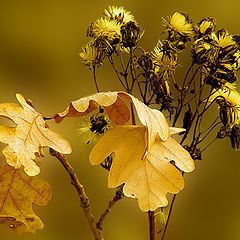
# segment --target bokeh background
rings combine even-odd
[[[201,18],[211,16],[215,18],[219,28],[225,27],[233,34],[240,33],[239,15],[240,5],[239,0],[209,0],[195,1],[187,0],[155,1],[151,0],[145,1],[132,0],[114,1],[48,0],[0,0],[0,102],[16,102],[14,93],[21,92],[25,97],[33,99],[35,105],[46,117],[64,109],[69,101],[95,92],[92,78],[92,72],[82,65],[79,53],[82,47],[88,40],[86,36],[86,29],[91,22],[101,16],[102,10],[109,5],[122,5],[133,13],[140,24],[145,30],[145,34],[142,40],[142,47],[151,50],[156,43],[162,30],[161,23],[161,16],[165,17],[177,11],[183,11],[190,14],[194,21],[198,22]],[[232,150],[228,139],[217,142],[203,154],[204,160],[197,162],[195,172],[186,175],[186,187],[178,196],[173,211],[167,234],[166,240],[208,240],[212,239],[225,240],[240,240],[240,182],[239,178],[240,160],[240,153]],[[71,185],[68,176],[56,159],[47,155],[46,159],[42,161],[41,174],[52,186],[53,196],[48,206],[34,208],[45,224],[45,228],[36,234],[17,234],[0,225],[0,233],[1,239],[15,240],[54,240],[77,239],[86,240],[93,239],[86,220],[80,208],[77,194]],[[69,158],[86,190],[91,202],[93,212],[96,217],[101,213],[114,194],[114,190],[107,189],[107,174],[101,167],[91,167],[87,160],[88,150],[81,147],[79,138],[76,134],[78,119],[68,119],[59,125],[49,122],[50,127],[58,131],[72,143],[73,153]],[[104,236],[106,240],[148,240],[148,225],[147,214],[140,212],[136,200],[130,199],[124,199],[119,202],[104,222]],[[120,88],[109,66],[104,66],[97,72],[101,90],[119,90]],[[182,58],[182,65],[188,64],[190,58]],[[184,67],[180,67],[178,73],[184,72]]]

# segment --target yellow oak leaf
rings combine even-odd
[[[60,122],[64,117],[77,117],[85,115],[91,112],[96,109],[98,105],[103,106],[106,110],[109,117],[112,122],[118,125],[123,125],[128,121],[130,116],[128,107],[126,103],[123,99],[133,103],[135,107],[138,117],[142,124],[148,128],[148,143],[150,148],[156,138],[160,137],[164,141],[166,141],[170,135],[170,131],[168,123],[163,113],[158,110],[149,108],[143,103],[136,98],[131,95],[124,92],[101,92],[96,94],[86,97],[81,98],[75,101],[72,101],[67,109],[61,113],[56,114],[55,117],[56,122]]]
[[[162,112],[156,109],[154,109],[150,108],[136,98],[129,94],[120,91],[119,95],[127,99],[132,102],[136,109],[136,111],[140,120],[142,124],[148,128],[148,147],[149,149],[154,142],[157,137],[161,137],[161,140],[165,141],[169,138],[170,134],[170,129],[167,121],[165,117]]]
[[[103,107],[106,111],[111,121],[116,124],[125,124],[130,118],[130,113],[126,104],[118,95],[118,92],[102,92],[90,96],[84,97],[70,103],[70,106],[64,111],[55,115],[54,117],[56,121],[58,123],[62,121],[64,117],[79,117],[87,114],[97,109],[99,105]]]
[[[126,126],[117,126],[106,132],[96,145],[95,145],[90,154],[90,163],[94,165],[99,164],[111,154],[114,153],[113,161],[108,178],[108,187],[113,188],[125,183],[123,190],[124,194],[128,197],[137,198],[140,209],[145,212],[150,210],[153,211],[160,207],[166,206],[168,203],[166,196],[167,193],[177,193],[184,188],[184,180],[179,170],[169,162],[171,161],[175,161],[176,166],[187,173],[194,169],[194,163],[189,153],[178,143],[174,139],[170,137],[165,141],[158,139],[153,143],[150,149],[147,148],[147,140],[148,136],[146,127],[142,126]]]
[[[52,148],[57,151],[64,154],[70,154],[72,150],[70,144],[59,134],[54,132],[48,128],[47,128],[43,117],[40,113],[36,112],[34,108],[29,105],[21,94],[16,94],[17,99],[22,106],[22,108],[16,104],[12,103],[4,103],[0,104],[0,115],[8,118],[18,125],[10,126],[0,126],[0,141],[9,145],[2,151],[5,157],[8,164],[16,168],[23,166],[26,173],[31,176],[37,175],[40,171],[34,160],[36,157],[36,155],[41,155],[41,147],[48,147]]]
[[[17,232],[30,232],[34,233],[37,230],[41,230],[44,226],[40,218],[33,213],[32,204],[34,203],[40,206],[44,206],[48,204],[48,203],[51,198],[51,189],[49,184],[44,180],[40,178],[36,177],[31,177],[26,174],[22,169],[15,169],[9,165],[5,165],[0,167],[0,224],[6,225],[11,229]]]

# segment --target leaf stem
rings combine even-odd
[[[156,233],[155,222],[155,218],[154,211],[148,211],[149,225],[150,240],[156,240]]]
[[[83,186],[79,181],[74,169],[73,168],[69,163],[64,155],[50,148],[49,153],[50,151],[50,154],[58,159],[65,169],[69,175],[71,179],[71,183],[75,188],[78,193],[80,200],[81,204],[81,208],[82,208],[85,215],[86,216],[90,226],[92,232],[95,238],[95,240],[103,240],[102,233],[102,231],[98,229],[97,229],[95,220],[90,210],[90,207],[89,200],[86,194]]]

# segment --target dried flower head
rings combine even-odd
[[[143,71],[144,70],[147,74],[148,72],[153,70],[153,65],[154,67],[153,63],[152,54],[148,52],[145,53],[141,56],[138,58],[138,63],[141,68],[142,66]]]
[[[99,140],[100,136],[106,132],[107,130],[111,128],[110,121],[107,116],[95,114],[94,116],[88,117],[84,116],[80,118],[80,123],[79,121],[77,132],[81,139],[81,142],[84,144],[89,144],[94,145]]]
[[[80,57],[82,58],[84,64],[90,68],[91,70],[93,67],[97,67],[101,66],[103,60],[105,56],[105,52],[103,51],[99,51],[96,47],[94,41],[90,41],[82,50],[84,51],[80,53]]]
[[[123,46],[126,48],[131,48],[137,45],[138,41],[140,40],[143,35],[144,31],[142,29],[136,22],[131,21],[126,24],[121,26],[122,42]]]
[[[193,61],[199,64],[202,64],[207,62],[212,59],[215,59],[215,56],[213,55],[215,51],[212,51],[212,47],[210,43],[203,38],[199,38],[201,39],[196,40],[192,46],[191,50]]]
[[[238,43],[234,40],[233,36],[229,34],[226,30],[222,29],[216,32],[212,33],[201,38],[196,40],[193,44],[192,49],[192,57],[194,62],[202,66],[202,71],[206,77],[206,82],[214,87],[214,88],[221,87],[227,82],[232,83],[237,80],[237,75],[236,71],[239,69],[240,59],[239,61],[240,56],[239,47]]]
[[[112,42],[116,41],[116,39],[120,39],[120,24],[113,20],[111,20],[107,18],[100,18],[93,22],[89,27],[87,31],[87,36],[93,37],[94,38],[103,37],[103,36],[108,38],[109,41]]]
[[[232,147],[235,151],[240,150],[240,125],[238,124],[239,125],[234,125],[232,128],[230,138]]]
[[[167,80],[161,80],[159,81],[152,81],[151,83],[152,89],[156,96],[156,100],[155,100],[157,104],[161,104],[161,106],[160,111],[167,110],[171,115],[173,108],[172,104],[173,102],[173,98],[171,95],[171,93],[169,85]]]
[[[134,17],[131,13],[131,12],[124,9],[123,7],[109,6],[108,9],[105,9],[103,14],[108,18],[111,20],[115,20],[120,23],[125,24],[131,21],[135,21]]]
[[[168,17],[168,20],[162,18],[163,22],[163,26],[167,27],[166,28],[166,31],[171,31],[179,33],[181,35],[192,37],[194,32],[193,31],[193,27],[192,23],[190,19],[187,14],[176,12],[170,17]]]
[[[223,29],[219,30],[218,31],[211,34],[212,43],[217,47],[222,49],[222,50],[226,48],[231,46],[236,47],[238,47],[235,45],[237,45],[233,38],[233,36],[228,33],[227,30]]]
[[[240,124],[240,94],[235,90],[230,90],[229,85],[226,86],[216,92],[210,97],[210,101],[216,100],[219,105],[220,115],[220,117],[224,125],[224,126],[228,126],[231,127],[236,124]]]
[[[194,60],[199,64],[205,63],[206,62],[210,63],[214,63],[217,61],[231,62],[232,64],[237,61],[239,60],[239,47],[232,35],[229,34],[225,29],[221,29],[216,32],[214,32],[195,41],[192,48],[192,52]]]
[[[216,22],[214,18],[210,17],[207,18],[203,19],[202,19],[196,27],[195,25],[195,30],[197,34],[197,38],[199,38],[205,35],[209,34],[214,30],[216,26]]]
[[[161,47],[157,46],[154,49],[154,51],[152,53],[155,66],[155,72],[159,74],[162,74],[164,79],[168,79],[173,73],[174,75],[176,64],[177,66],[177,55],[171,51],[164,51]]]

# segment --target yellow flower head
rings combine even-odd
[[[200,22],[197,27],[196,25],[196,30],[198,34],[200,37],[204,35],[209,34],[213,31],[216,26],[216,23],[214,19],[210,17],[208,18],[206,18],[200,21]]]
[[[227,121],[231,128],[233,125],[240,124],[240,94],[234,89],[234,85],[228,84],[227,84],[221,89],[220,89],[211,96],[209,100],[211,102],[215,99],[217,99],[217,101],[220,107],[220,114],[221,120],[224,116],[225,115],[231,115],[226,118],[230,119]]]
[[[131,12],[124,9],[123,7],[109,6],[108,9],[105,9],[103,14],[108,18],[111,20],[116,20],[117,22],[125,24],[131,21],[135,21],[134,17],[131,13]]]
[[[236,71],[237,70],[240,68],[240,50],[237,51],[237,52],[233,54],[233,55],[235,59],[235,61],[233,65]]]
[[[190,37],[192,37],[194,32],[193,26],[188,16],[185,14],[177,12],[175,12],[170,18],[169,16],[167,21],[163,18],[162,17],[163,23],[163,24],[166,28],[167,31],[175,31],[182,35]]]
[[[81,139],[81,143],[85,144],[89,144],[93,145],[97,143],[97,142],[100,138],[100,136],[104,134],[106,131],[110,129],[110,121],[107,116],[97,114],[90,117],[88,117],[84,116],[80,118],[80,123],[79,121],[77,132],[79,136]]]
[[[152,52],[153,57],[153,61],[156,67],[155,69],[156,73],[163,73],[164,75],[164,77],[169,78],[170,75],[174,73],[176,65],[177,65],[177,55],[171,52],[163,51],[164,50],[160,48],[162,47],[157,46],[154,48],[154,52]]]
[[[233,38],[232,35],[230,35],[225,29],[221,29],[223,30],[220,30],[211,34],[211,37],[217,47],[221,48],[225,48],[231,46],[236,46],[236,43]]]
[[[233,76],[239,67],[240,61],[240,55],[239,46],[232,35],[230,35],[226,30],[222,29],[212,33],[201,38],[196,40],[193,44],[192,49],[192,56],[194,61],[199,64],[214,64],[216,70],[217,68],[219,72],[224,71],[227,75],[230,71]],[[232,82],[236,80],[234,80],[234,78]]]
[[[120,32],[120,27],[121,25],[115,21],[107,18],[100,18],[93,22],[88,29],[87,34],[89,36],[94,38],[103,37],[107,37],[109,41],[113,41],[120,38],[121,33]]]
[[[93,41],[91,41],[85,46],[86,47],[81,49],[84,51],[79,54],[83,61],[83,63],[91,69],[96,66],[100,66],[101,65],[103,60],[105,56],[105,53],[102,51],[98,51],[98,50],[95,46]]]

